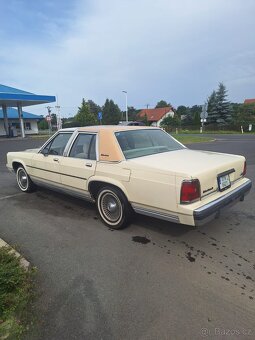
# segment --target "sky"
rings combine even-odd
[[[90,99],[102,106],[107,98],[113,99],[121,109],[125,110],[125,96],[122,90],[127,90],[128,105],[137,108],[154,107],[160,99],[170,102],[173,106],[203,104],[214,89],[217,89],[219,82],[223,82],[227,88],[230,102],[243,102],[245,98],[255,98],[255,18],[255,0],[100,0],[46,0],[42,1],[26,0],[0,0],[1,19],[0,24],[0,83],[38,94],[57,95],[62,115],[66,117],[74,115],[83,98]],[[46,114],[45,105],[30,107],[28,111],[39,114]]]

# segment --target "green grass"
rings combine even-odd
[[[24,269],[20,264],[20,259],[12,252],[10,252],[10,247],[1,247],[0,250],[0,339],[20,339],[24,332],[28,330],[30,322],[29,319],[29,306],[33,296],[34,278],[34,269]]]
[[[175,134],[171,134],[172,136],[180,142],[184,144],[198,143],[209,142],[214,141],[214,139],[209,137],[197,136],[188,136]]]
[[[227,130],[218,130],[212,131],[203,129],[203,134],[242,134],[241,131]],[[181,134],[200,134],[200,130],[196,130],[180,129],[179,132]],[[250,132],[244,131],[244,134],[254,134],[255,132],[255,131]]]
[[[51,134],[52,135],[47,134],[43,135],[44,134],[39,134],[37,135],[32,135],[28,136],[29,138],[36,139],[47,139],[51,137],[53,135]]]

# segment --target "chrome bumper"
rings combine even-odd
[[[243,184],[242,185],[221,197],[199,208],[194,210],[193,214],[195,225],[198,226],[202,225],[218,217],[221,210],[225,208],[225,207],[229,207],[239,201],[243,201],[244,197],[250,190],[252,186],[252,184],[251,180],[249,180]]]

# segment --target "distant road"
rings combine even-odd
[[[189,144],[188,147],[194,149],[199,150],[201,149],[211,151],[242,155],[246,157],[248,164],[253,165],[255,164],[254,149],[255,151],[255,135],[222,135],[204,134],[200,135],[203,136],[212,137],[216,139],[215,141],[206,143],[199,143]]]

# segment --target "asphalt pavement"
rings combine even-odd
[[[9,151],[38,147],[43,141],[34,139],[24,140],[0,140],[0,235],[7,243],[18,245],[20,251],[38,270],[38,296],[34,308],[34,312],[38,319],[37,328],[25,339],[49,339],[53,340],[78,339],[198,339],[210,336],[216,339],[225,339],[229,336],[234,339],[255,339],[255,196],[254,187],[244,202],[240,203],[228,210],[218,219],[200,228],[178,225],[138,215],[133,224],[121,231],[113,231],[102,224],[94,206],[83,201],[49,191],[40,189],[31,194],[24,194],[18,190],[14,175],[8,172],[5,166],[5,153]],[[255,182],[255,136],[243,139],[224,136],[223,140],[207,143],[190,145],[189,148],[246,155],[248,163],[247,176]]]

